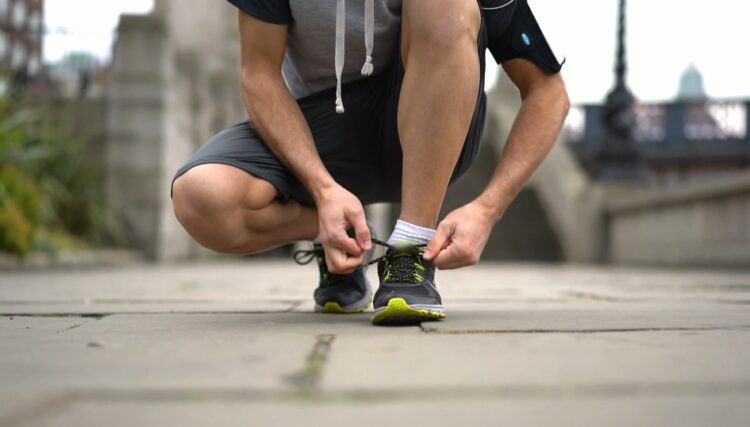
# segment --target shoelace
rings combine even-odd
[[[386,242],[371,237],[372,243],[386,248],[386,252],[382,255],[370,261],[362,266],[368,266],[384,260],[385,264],[383,281],[388,282],[411,283],[419,283],[424,279],[422,273],[426,269],[421,261],[421,257],[424,251],[425,244],[421,244],[410,246],[406,248],[390,245]],[[324,248],[319,244],[314,244],[313,249],[308,249],[298,250],[293,253],[293,258],[296,263],[302,265],[309,264],[313,259],[317,259],[321,274],[326,280],[329,276],[336,276],[329,273],[324,258]]]
[[[293,253],[293,258],[296,263],[300,265],[304,265],[309,264],[312,260],[317,258],[319,262],[322,262],[322,258],[324,255],[324,251],[321,245],[317,244],[314,244],[313,249],[306,249],[298,250]]]
[[[322,278],[327,281],[329,279],[338,277],[338,275],[331,274],[328,270],[324,258],[325,254],[322,245],[318,244],[314,244],[312,249],[308,249],[298,250],[293,253],[293,258],[296,263],[300,265],[305,265],[310,263],[313,259],[317,259],[319,271]]]
[[[383,282],[410,283],[421,283],[424,279],[422,274],[426,269],[422,262],[422,255],[424,251],[425,244],[418,244],[406,247],[393,246],[381,241],[377,241],[374,238],[372,242],[388,248],[385,254],[369,262],[368,265],[384,260],[385,264],[383,274]]]

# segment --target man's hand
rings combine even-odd
[[[365,219],[364,209],[358,198],[341,186],[337,185],[322,192],[316,201],[319,220],[319,232],[321,243],[325,251],[327,265],[330,272],[339,274],[352,272],[362,264],[364,251],[369,250],[372,246],[370,232]],[[354,228],[355,238],[347,236],[347,230]]]
[[[429,243],[424,254],[425,259],[432,262],[438,269],[453,269],[476,264],[479,260],[492,228],[496,221],[494,217],[486,207],[475,201],[456,209],[448,215],[439,223],[436,233]]]

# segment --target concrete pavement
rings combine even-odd
[[[0,426],[267,425],[378,425],[563,425],[746,426],[750,421],[750,273],[738,271],[682,271],[489,263],[463,270],[437,273],[448,314],[447,321],[410,327],[380,328],[369,325],[369,315],[322,315],[311,313],[315,268],[284,261],[229,261],[220,263],[189,265],[138,265],[119,268],[0,273]]]

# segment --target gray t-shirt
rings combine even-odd
[[[337,0],[227,0],[245,13],[267,22],[288,25],[287,49],[282,69],[283,76],[291,92],[297,99],[337,85],[335,61],[336,40]],[[372,61],[375,74],[381,72],[399,52],[399,37],[402,0],[373,0],[374,17]],[[363,78],[361,72],[366,59],[365,26],[365,0],[350,0],[345,2],[345,32],[344,64],[342,78],[343,83]]]
[[[345,10],[345,26],[343,40],[337,40],[337,9],[340,0],[227,0],[242,11],[259,19],[271,23],[288,25],[288,40],[282,71],[288,87],[297,99],[337,85],[336,50],[344,54],[342,81],[347,82],[361,78],[366,55],[367,22],[372,23],[372,61],[375,75],[380,72],[400,53],[399,40],[402,0],[344,0]],[[526,0],[479,0],[484,24],[487,29],[487,47],[498,63],[518,58],[523,58],[535,64],[547,73],[558,73],[562,65],[552,51]],[[366,17],[367,4],[372,4],[373,16],[369,21]]]

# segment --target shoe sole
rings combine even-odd
[[[356,307],[350,308],[342,307],[336,302],[327,302],[322,307],[316,304],[315,312],[329,314],[352,314],[361,313],[370,307],[369,303],[365,306]]]
[[[391,298],[388,302],[387,306],[377,309],[371,319],[372,324],[377,325],[400,325],[417,324],[426,321],[437,321],[445,319],[446,316],[441,305],[428,306],[422,305],[417,305],[411,306],[402,298]]]
[[[316,304],[314,311],[319,313],[332,314],[354,314],[361,313],[370,308],[372,301],[372,293],[368,286],[368,291],[362,299],[348,306],[342,307],[339,303],[332,301],[327,302],[322,305]]]

